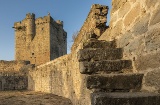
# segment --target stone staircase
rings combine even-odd
[[[121,48],[116,48],[116,45],[114,41],[109,42],[105,41],[100,41],[96,39],[92,38],[86,41],[83,45],[83,49],[80,49],[77,55],[78,55],[78,59],[80,63],[80,72],[83,74],[87,75],[86,83],[86,87],[94,92],[91,95],[92,105],[160,105],[160,95],[152,93],[148,93],[140,92],[142,84],[143,74],[139,73],[133,73],[132,70],[132,61],[130,60],[123,60],[123,49]]]

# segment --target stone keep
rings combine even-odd
[[[15,48],[15,59],[18,60],[27,60],[31,62],[31,64],[34,64],[39,65],[45,63],[54,59],[67,53],[67,40],[66,42],[67,34],[63,28],[63,22],[59,20],[57,21],[55,21],[48,13],[48,16],[46,16],[35,19],[35,14],[28,13],[25,18],[20,22],[16,22],[14,23],[15,35],[15,43],[16,41]]]

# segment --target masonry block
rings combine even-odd
[[[117,91],[115,90],[129,90],[134,89],[132,90],[137,90],[141,88],[142,78],[143,78],[143,74],[135,74],[131,73],[133,74],[111,74],[99,75],[101,74],[97,75],[94,75],[88,76],[86,80],[86,84],[88,89],[100,89],[113,90]]]
[[[120,48],[104,48],[106,49],[102,48],[86,48],[88,49],[83,49],[79,50],[78,55],[78,60],[81,61],[93,61],[106,60],[110,60],[121,59],[123,57],[122,53],[122,49]]]
[[[101,71],[106,72],[110,72],[121,71],[123,69],[132,69],[132,62],[129,60],[106,60],[102,61],[98,61],[88,62],[86,61],[80,62],[79,67],[81,73],[84,74],[88,74],[97,72]]]
[[[97,40],[98,39],[91,39],[83,43],[83,48],[115,48],[116,47],[116,43],[113,41]]]
[[[100,92],[96,93],[92,93],[91,96],[92,104],[90,105],[159,105],[160,103],[160,96],[159,94],[151,93],[142,93],[138,92],[132,93],[107,93]]]

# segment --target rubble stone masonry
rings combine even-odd
[[[143,89],[146,90],[156,92],[160,91],[160,65],[160,56],[159,58],[160,52],[160,7],[160,0],[112,0],[111,20],[109,26],[109,27],[102,35],[99,39],[100,40],[108,40],[106,41],[116,40],[117,44],[117,48],[118,47],[125,49],[123,55],[124,59],[131,59],[133,62],[134,72],[141,72],[145,73]]]
[[[71,50],[73,51],[77,49],[78,47],[80,48],[82,43],[83,43],[88,39],[90,38],[88,37],[94,37],[98,38],[106,29],[107,27],[106,25],[107,19],[106,15],[108,14],[108,6],[96,4],[95,4],[91,6],[91,9],[85,21],[78,34],[72,46]],[[91,36],[89,35],[93,34],[94,32],[95,36]]]
[[[28,85],[28,78],[27,73],[26,71],[30,69],[28,68],[29,66],[28,64],[31,62],[27,61],[0,61],[0,91],[7,90],[22,90],[27,89]]]

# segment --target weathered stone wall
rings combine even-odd
[[[99,39],[100,40],[116,40],[117,44],[117,47],[121,47],[124,48],[124,54],[123,54],[125,59],[131,59],[133,62],[134,72],[141,72],[145,73],[144,83],[143,88],[145,90],[152,91],[156,91],[156,92],[160,90],[160,81],[159,83],[160,77],[160,61],[159,63],[160,57],[159,59],[160,51],[160,4],[160,0],[112,0],[111,20],[109,26],[110,28],[105,31]]]
[[[28,76],[27,75],[23,75],[19,73],[0,73],[0,91],[9,90],[26,90],[28,86]]]
[[[15,49],[15,59],[18,60],[27,60],[29,61],[33,64],[39,65],[54,59],[67,53],[67,42],[66,44],[67,33],[64,31],[63,26],[63,22],[59,21],[55,21],[50,15],[42,17],[35,19],[35,14],[29,14],[31,13],[27,14],[26,13],[26,18],[20,22],[16,22],[14,25],[15,31],[15,42],[16,40]]]
[[[86,75],[82,75],[79,71],[79,63],[76,56],[76,53],[71,53],[73,54],[66,55],[58,58],[52,61],[42,65],[36,67],[35,70],[31,70],[30,69],[28,79],[29,77],[28,84],[28,89],[31,90],[46,92],[51,93],[68,98],[72,100],[73,105],[90,105],[91,100],[90,99],[90,93],[91,91],[86,88],[86,84],[85,79],[86,81]]]
[[[51,56],[50,54],[50,60],[52,60],[63,55],[67,54],[67,34],[63,29],[63,21],[57,20],[59,21],[52,21],[52,24],[50,24],[50,43],[52,43],[50,47],[51,50],[50,51]]]
[[[85,42],[89,37],[93,37],[89,35],[92,33],[93,34],[94,32],[96,36],[92,36],[94,37],[98,37],[97,38],[105,31],[107,27],[106,24],[107,20],[106,16],[108,12],[108,7],[103,5],[95,4],[93,5],[92,5],[91,9],[85,21],[78,34],[72,46],[71,50],[73,51],[79,47],[80,47],[81,43]]]
[[[1,60],[0,63],[0,72],[5,73],[5,72],[8,73],[15,72],[19,72],[21,68],[25,66],[26,65],[30,64],[30,62],[28,61],[7,61]]]
[[[27,89],[28,85],[28,81],[27,72],[26,70],[28,70],[30,66],[27,64],[31,63],[27,61],[0,61],[0,91],[5,90],[18,90]]]

